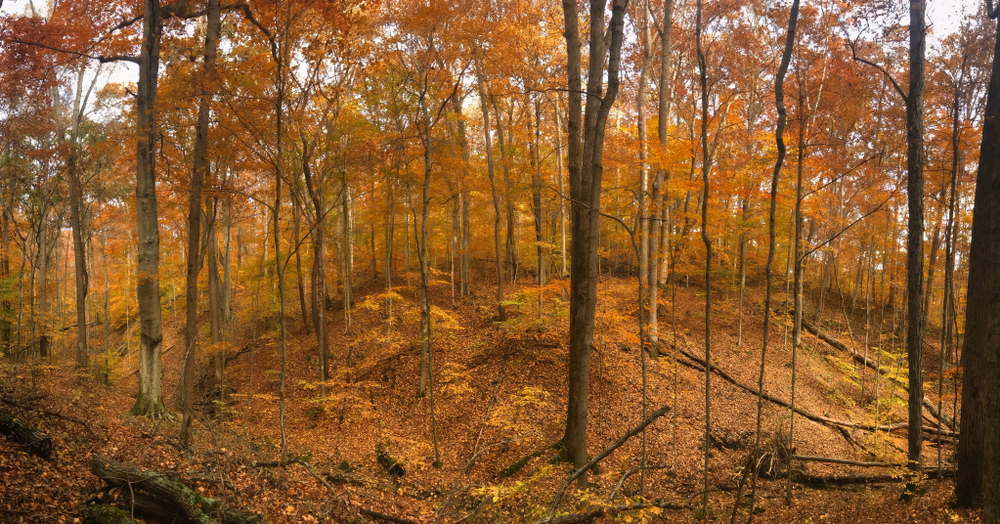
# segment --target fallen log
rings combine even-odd
[[[902,467],[901,465],[897,464],[881,462],[865,462],[831,457],[797,455],[792,455],[793,459],[805,462],[816,462],[849,465],[859,467]]]
[[[122,505],[129,508],[135,515],[152,521],[170,523],[174,522],[192,524],[266,524],[266,520],[258,515],[225,507],[223,503],[201,495],[183,483],[155,470],[145,470],[116,462],[105,456],[95,455],[91,461],[91,472],[112,488],[117,488],[124,498]]]
[[[98,504],[85,506],[81,512],[82,520],[82,524],[139,524],[132,517],[131,512],[109,505]]]
[[[27,425],[18,420],[10,411],[4,409],[0,409],[0,432],[8,438],[26,451],[43,459],[47,460],[51,457],[52,447],[52,441],[34,428]]]
[[[903,483],[904,479],[903,475],[895,474],[871,475],[849,475],[827,476],[796,474],[793,481],[799,484],[817,488],[846,486],[848,485],[871,484]],[[942,468],[933,469],[924,469],[923,474],[929,479],[940,479],[954,477],[956,469]]]
[[[802,324],[805,329],[839,351],[849,353],[855,361],[881,374],[885,375],[889,374],[889,369],[880,367],[877,362],[873,361],[865,355],[856,351],[807,320],[803,319]],[[945,414],[941,413],[933,403],[925,396],[922,400],[922,404],[936,419],[941,421],[946,426],[953,431],[957,429],[954,420]]]
[[[907,424],[884,425],[880,426],[869,424],[848,422],[817,415],[796,406],[795,413],[815,422],[832,427],[854,428],[869,431],[896,431],[908,428]],[[761,394],[757,389],[741,383],[717,366],[713,365],[711,370],[728,382],[756,396],[759,395],[769,402],[790,409],[790,403],[765,393]],[[699,371],[704,371],[705,361],[699,357],[683,349],[678,348],[679,353],[692,362],[678,359],[678,363]],[[938,429],[924,426],[923,431],[926,439],[932,439],[931,435],[935,435],[939,433]],[[958,433],[941,429],[940,435],[950,437],[958,437]]]

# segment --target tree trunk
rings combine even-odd
[[[458,203],[459,209],[459,231],[458,235],[459,267],[459,294],[463,297],[470,295],[470,262],[469,253],[470,231],[469,220],[470,192],[468,188],[469,180],[469,169],[470,153],[466,131],[466,124],[464,118],[457,118],[457,127],[459,144],[461,149],[462,167],[462,173],[459,188]],[[452,99],[452,109],[458,115],[462,114],[461,101],[455,95]]]
[[[4,295],[0,300],[0,350],[4,355],[11,356],[13,350],[11,346],[13,339],[13,324],[10,319],[12,315],[12,302],[7,294],[11,291],[6,289]],[[8,210],[0,211],[0,234],[2,234],[0,246],[0,280],[8,281],[11,275],[10,264],[10,231],[11,223],[8,216]],[[5,194],[0,196],[5,199],[5,206],[9,205]]]
[[[775,76],[775,104],[778,115],[775,132],[777,157],[772,173],[770,192],[768,230],[768,253],[765,268],[765,295],[762,346],[757,388],[758,392],[754,456],[760,452],[762,429],[762,414],[764,395],[764,382],[770,325],[772,284],[772,269],[776,243],[776,220],[777,198],[780,174],[786,155],[786,148],[784,137],[787,115],[784,97],[784,83],[794,46],[799,8],[799,0],[793,0],[790,11],[785,44],[779,66]],[[749,516],[747,522],[750,522],[755,514],[756,492],[758,469],[754,468],[752,472]]]
[[[706,249],[705,272],[705,321],[704,336],[705,358],[705,393],[704,472],[703,470],[704,493],[702,498],[703,514],[708,515],[709,470],[711,427],[710,381],[712,364],[710,352],[711,342],[711,270],[712,246],[707,227],[708,222],[707,218],[710,194],[709,176],[711,167],[708,143],[708,118],[707,58],[702,46],[702,0],[697,0],[695,34],[700,84],[701,104],[701,130],[700,139],[702,154],[702,178],[703,186],[701,210],[701,236]],[[721,133],[721,126],[717,133]]]
[[[319,366],[320,396],[325,400],[326,388],[325,382],[329,379],[328,344],[326,313],[326,237],[325,218],[328,211],[326,207],[324,188],[325,177],[322,173],[313,175],[310,164],[313,147],[303,137],[303,147],[302,170],[309,196],[312,203],[316,223],[312,232],[313,260],[310,285],[310,298],[312,309],[312,321],[315,328]],[[391,275],[391,263],[387,260],[387,275]],[[387,241],[387,253],[391,253],[391,241]]]
[[[351,311],[353,304],[353,285],[352,281],[353,265],[353,250],[352,233],[353,229],[351,207],[351,194],[346,175],[342,181],[343,189],[341,204],[342,217],[341,250],[343,264],[342,287],[342,294],[345,316],[345,333],[349,331],[351,324]]]
[[[581,63],[581,41],[576,1],[563,0],[568,60],[569,116],[569,161],[572,233],[571,252],[569,381],[566,430],[562,441],[568,458],[579,468],[587,464],[587,410],[589,389],[590,353],[592,348],[597,294],[598,254],[601,183],[603,172],[603,147],[608,114],[618,94],[625,0],[614,0],[609,25],[604,27],[606,4],[602,1],[591,1],[590,6],[590,34],[607,36],[589,39],[589,56],[586,113],[582,114]],[[602,89],[605,75],[604,64],[607,58],[607,90]],[[581,477],[581,486],[586,483],[586,473]]]
[[[218,239],[216,227],[218,208],[218,201],[217,197],[210,197],[211,209],[205,212],[204,244],[202,248],[207,260],[207,274],[209,302],[210,339],[212,344],[216,344],[222,341],[222,328],[221,323],[222,319],[221,304],[221,282],[218,269]],[[206,199],[206,206],[210,203]]]
[[[231,251],[230,246],[231,240],[232,218],[232,198],[226,198],[223,210],[224,223],[225,227],[222,230],[222,250],[219,258],[222,264],[222,275],[221,298],[222,320],[226,326],[232,321],[232,294],[233,290],[231,264]]]
[[[564,187],[563,160],[561,110],[559,104],[559,100],[557,97],[553,102],[556,121],[556,142],[558,186],[560,195],[559,204],[560,257],[561,268],[560,273],[560,278],[566,278],[567,274],[567,259],[566,212],[566,195]]]
[[[495,167],[492,150],[492,140],[485,75],[481,58],[477,62],[476,72],[480,103],[483,120],[486,158],[487,162],[487,172],[489,178],[494,211],[494,230],[495,262],[497,274],[497,297],[498,319],[501,323],[506,320],[505,310],[503,304],[504,296],[503,256],[501,249],[500,221],[501,219],[499,201],[495,179]]]
[[[532,200],[535,231],[537,266],[536,264],[537,281],[540,286],[545,285],[547,281],[544,241],[543,211],[542,206],[542,172],[540,147],[541,143],[541,108],[540,101],[537,97],[534,101],[534,139],[531,145],[532,153],[531,163],[534,168],[532,183]]]
[[[432,358],[431,318],[429,294],[430,268],[428,262],[427,240],[430,197],[430,184],[432,172],[432,153],[433,149],[431,120],[427,104],[425,88],[420,96],[420,108],[424,134],[424,178],[422,190],[421,228],[420,232],[418,255],[421,274],[420,322],[421,329],[420,380],[419,396],[424,396],[427,392],[426,386],[429,385],[429,397],[431,420],[432,441],[434,449],[434,467],[441,468],[441,463],[436,428],[436,419],[434,407]],[[430,40],[428,52],[433,52],[433,40]]]
[[[45,208],[41,207],[39,221],[36,236],[37,249],[36,254],[37,260],[36,264],[39,283],[37,287],[38,312],[31,311],[38,325],[38,348],[37,353],[38,357],[44,359],[49,356],[49,343],[47,315],[48,311],[48,297],[46,281],[48,262],[48,249],[46,225],[47,218]]]
[[[496,119],[495,125],[501,162],[503,168],[504,180],[506,230],[505,239],[505,259],[504,257],[506,275],[514,286],[517,274],[518,264],[517,250],[515,244],[515,216],[516,212],[513,205],[513,197],[510,176],[510,162],[503,130],[502,119],[495,97],[491,94],[490,100],[494,108]]]
[[[924,292],[923,319],[922,319],[925,331],[928,326],[928,319],[932,301],[935,266],[940,244],[941,228],[939,223],[935,230],[932,238],[931,249],[928,266],[927,275],[927,283]]]
[[[987,94],[972,221],[972,234],[970,246],[965,336],[961,357],[963,372],[962,383],[961,418],[956,495],[958,505],[968,507],[983,506],[982,522],[1000,522],[1000,439],[997,434],[1000,423],[1000,297],[1000,274],[996,270],[996,261],[1000,259],[1000,61],[994,59]],[[998,24],[994,43],[994,54],[1000,57],[1000,24]],[[991,1],[988,10],[990,18],[997,19]]]
[[[907,260],[907,340],[909,395],[908,464],[911,469],[917,470],[921,469],[922,431],[922,417],[921,402],[923,398],[922,364],[923,314],[922,310],[923,286],[923,233],[924,227],[923,180],[924,154],[923,119],[925,70],[925,0],[910,0],[910,13],[909,94],[907,98],[907,189],[908,211]]]
[[[307,335],[312,332],[306,306],[304,278],[302,270],[301,253],[301,249],[295,249],[296,279],[301,315],[304,329]],[[292,234],[293,242],[299,242],[300,238],[301,224],[301,214],[299,197],[297,197],[294,189],[289,189],[292,196]]]
[[[138,416],[161,417],[167,414],[161,395],[162,364],[161,359],[162,332],[159,275],[159,238],[156,194],[155,147],[157,132],[155,106],[159,64],[160,38],[162,31],[159,0],[144,0],[143,44],[141,49],[137,101],[138,134],[136,176],[136,202],[138,253],[137,301],[139,306],[140,328],[138,396],[129,414]]]
[[[85,235],[84,230],[82,186],[79,175],[77,139],[79,127],[75,125],[70,140],[70,150],[67,162],[67,169],[69,188],[72,235],[74,252],[75,270],[77,326],[77,340],[76,363],[77,368],[86,369],[88,365],[88,336],[86,302],[89,286],[84,240]],[[84,68],[79,75],[77,94],[82,86]],[[0,271],[1,275],[8,271]]]

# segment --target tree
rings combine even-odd
[[[996,433],[1000,427],[1000,302],[1000,277],[995,269],[996,261],[1000,255],[1000,60],[1000,23],[993,22],[996,26],[994,41],[994,55],[986,101],[972,221],[972,235],[970,248],[965,335],[961,358],[963,370],[960,433],[956,495],[959,506],[983,506],[983,522],[1000,522],[1000,436]],[[991,20],[997,21],[998,10],[987,0],[987,14]]]
[[[182,8],[186,8],[186,4],[174,4],[161,9],[158,0],[143,0],[143,42],[139,59],[139,78],[137,91],[137,126],[136,203],[138,250],[138,266],[137,297],[140,319],[139,393],[129,414],[154,418],[167,416],[161,393],[162,363],[161,356],[163,335],[162,329],[159,276],[160,242],[156,192],[155,150],[157,130],[155,106],[159,67],[160,41],[164,16]]]
[[[566,457],[579,469],[587,463],[587,411],[589,388],[590,356],[593,340],[597,295],[598,240],[604,139],[608,115],[619,91],[619,72],[626,0],[613,0],[610,22],[605,29],[605,1],[595,0],[590,1],[590,35],[605,35],[589,39],[589,53],[586,113],[581,110],[581,40],[576,0],[563,0],[569,97],[568,126],[568,168],[570,175],[571,222],[570,325],[569,385],[566,430],[562,442]],[[607,57],[607,87],[602,86],[605,72],[605,57]],[[581,483],[587,482],[585,473],[581,478]]]
[[[910,0],[910,16],[909,93],[906,97],[907,123],[907,191],[908,213],[907,256],[907,343],[909,392],[908,463],[912,469],[919,470],[921,466],[923,393],[922,362],[924,317],[922,311],[924,206],[923,202],[924,132],[923,118],[925,73],[925,0]]]
[[[190,435],[190,427],[193,411],[194,374],[197,332],[197,304],[198,276],[201,266],[200,259],[201,245],[202,185],[209,166],[207,149],[208,145],[209,117],[212,95],[209,84],[214,80],[216,61],[221,25],[220,0],[208,0],[207,28],[205,35],[203,82],[200,97],[189,202],[186,283],[186,311],[185,350],[182,369],[181,401],[183,408],[183,417],[180,438],[182,444],[186,444]],[[208,245],[209,256],[214,260],[214,242]]]

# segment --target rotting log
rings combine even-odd
[[[146,470],[116,462],[105,456],[95,455],[91,461],[91,472],[111,487],[117,488],[124,498],[123,505],[142,518],[159,522],[173,522],[193,524],[266,524],[266,520],[258,515],[225,507],[223,503],[199,494],[183,483],[155,470]]]
[[[52,447],[52,441],[34,428],[27,425],[18,420],[10,411],[4,409],[0,409],[0,432],[16,444],[21,447],[26,451],[43,459],[47,460],[51,457]]]
[[[109,505],[99,504],[85,506],[81,511],[82,521],[83,524],[138,524],[138,522],[132,518],[132,514],[128,511]]]

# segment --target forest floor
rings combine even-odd
[[[319,385],[315,337],[304,330],[293,282],[289,284],[287,411],[288,454],[309,463],[331,491],[300,466],[256,467],[253,461],[276,461],[280,447],[278,387],[281,352],[276,303],[238,308],[226,373],[226,401],[210,402],[195,426],[193,448],[180,449],[177,420],[153,421],[126,416],[136,389],[135,374],[112,375],[109,383],[56,364],[1,363],[0,395],[5,407],[53,438],[53,457],[49,462],[21,451],[6,439],[0,439],[0,522],[48,523],[79,522],[81,506],[100,492],[103,483],[88,471],[90,458],[97,453],[140,467],[172,472],[206,494],[265,516],[272,523],[331,521],[335,500],[392,517],[401,523],[538,522],[571,466],[549,460],[557,453],[547,447],[562,438],[565,413],[568,313],[563,280],[540,288],[523,280],[508,293],[508,321],[496,322],[494,290],[484,285],[467,298],[454,298],[446,275],[432,282],[434,427],[428,397],[418,397],[419,346],[416,278],[398,277],[392,319],[387,314],[383,278],[370,278],[358,285],[349,327],[342,307],[330,303],[331,380]],[[646,497],[683,509],[651,509],[611,514],[623,520],[702,522],[705,373],[678,351],[704,358],[704,287],[680,284],[673,305],[666,286],[661,294],[660,358],[647,358],[647,413],[667,404],[672,410],[648,427]],[[806,332],[796,358],[795,405],[816,415],[858,423],[905,423],[905,358],[891,330],[892,311],[853,307],[849,296],[826,295],[824,330],[862,352],[865,340],[890,373],[877,380],[842,353]],[[794,484],[790,506],[785,504],[787,478],[760,479],[756,522],[942,523],[979,521],[977,513],[952,508],[952,480],[924,480],[925,493],[911,502],[901,502],[902,470],[794,461],[797,476],[811,479],[890,474],[901,480],[846,485]],[[591,370],[588,447],[595,456],[643,419],[635,279],[601,278]],[[740,493],[739,519],[747,521],[747,490],[740,487],[743,469],[755,441],[757,397],[712,374],[710,390],[712,435],[708,521],[729,521]],[[737,289],[729,283],[713,287],[711,354],[713,365],[743,384],[756,387],[761,355],[763,286],[747,286],[740,330]],[[900,464],[905,461],[905,431],[838,430],[796,415],[793,444],[795,454]],[[641,438],[636,436],[604,460],[585,491],[568,491],[559,512],[603,506],[624,472],[641,464]],[[791,397],[792,355],[787,316],[772,316],[763,390],[785,401]],[[174,407],[183,315],[165,313],[164,397]],[[761,418],[763,448],[776,455],[787,454],[789,410],[765,401]],[[924,373],[928,398],[937,403],[939,353],[935,337],[928,333]],[[638,474],[628,477],[612,504],[640,500]],[[391,477],[375,458],[380,445],[405,468],[404,476]],[[953,414],[954,373],[945,373],[943,412]],[[945,438],[940,453],[944,467],[952,467],[955,440]],[[925,439],[924,464],[937,466],[938,443]],[[516,472],[505,474],[508,467],[541,449]],[[435,469],[434,431],[443,467]],[[779,291],[771,304],[780,310],[785,298]],[[807,319],[815,320],[813,301],[807,300]],[[126,354],[121,369],[135,369]]]

